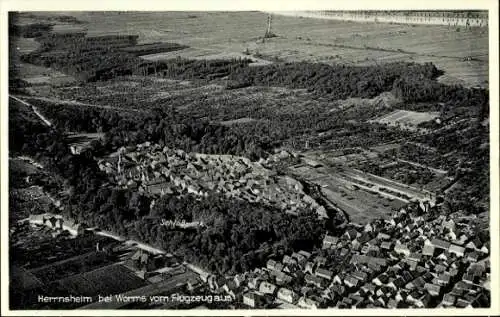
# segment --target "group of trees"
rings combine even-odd
[[[479,118],[479,120],[483,120],[489,116],[489,90],[482,88],[467,88],[460,86],[449,86],[427,78],[412,74],[401,77],[395,81],[392,90],[395,95],[406,102],[411,102],[415,103],[422,102],[427,102],[442,103],[441,114],[443,118],[454,117],[461,114]]]
[[[211,123],[205,120],[198,120],[179,114],[173,109],[159,109],[151,115],[145,115],[141,121],[136,118],[124,118],[106,134],[105,148],[113,149],[124,145],[135,144],[149,141],[175,148],[179,148],[189,152],[198,152],[214,154],[222,154],[243,155],[255,160],[266,155],[265,151],[270,149],[271,144],[266,143],[265,138],[255,138],[255,135],[249,134],[221,125]]]
[[[161,246],[172,253],[183,255],[186,260],[196,263],[215,273],[241,272],[248,270],[257,265],[263,265],[269,254],[288,252],[299,249],[307,250],[319,244],[321,235],[324,230],[324,222],[319,220],[315,212],[303,210],[297,217],[290,216],[281,212],[262,205],[251,204],[245,201],[230,200],[218,195],[213,195],[200,200],[196,197],[189,195],[181,198],[166,196],[159,200],[151,212],[153,216],[163,219],[180,219],[203,222],[206,226],[188,230],[174,230],[164,227],[157,221],[148,220],[136,222],[133,231],[141,239]]]
[[[191,79],[210,80],[225,77],[241,69],[245,68],[252,61],[249,59],[231,59],[197,60],[181,58],[177,58],[164,61],[153,62],[145,67],[148,69],[147,74],[153,74],[171,78],[182,79]]]
[[[154,43],[150,43],[121,48],[120,50],[129,53],[139,56],[159,53],[180,50],[188,47],[188,46],[175,43],[169,43],[158,42]]]
[[[401,77],[410,74],[431,80],[441,74],[432,63],[421,64],[407,63],[393,63],[375,66],[363,66],[332,65],[303,62],[297,63],[278,63],[270,65],[240,68],[230,74],[231,85],[238,87],[247,85],[280,86],[295,88],[304,88],[322,95],[329,95],[336,99],[344,99],[350,97],[372,98],[385,91],[390,91],[393,87],[394,82]]]
[[[82,132],[86,133],[107,132],[112,128],[118,126],[123,117],[133,120],[135,114],[126,111],[120,114],[115,110],[102,108],[63,104],[36,99],[26,98],[28,102],[36,106],[40,112],[52,122],[59,130],[66,132]]]
[[[101,49],[86,52],[60,51],[34,52],[21,56],[22,61],[29,63],[46,67],[50,67],[71,75],[79,79],[93,81],[93,80],[108,79],[120,75],[128,75],[132,74],[131,69],[142,62],[133,55],[117,51],[108,52],[104,53]]]
[[[9,150],[12,154],[20,153],[25,150],[28,151],[33,147],[33,142],[36,142],[36,135],[48,133],[49,129],[44,125],[42,123],[30,109],[24,105],[14,100],[9,100]]]

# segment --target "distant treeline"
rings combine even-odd
[[[153,54],[173,51],[180,50],[188,47],[189,46],[174,43],[155,42],[157,43],[149,43],[137,45],[126,47],[119,49],[124,52],[126,52],[138,56]]]
[[[207,60],[196,60],[179,58],[153,63],[149,67],[153,72],[149,71],[148,74],[153,74],[171,78],[184,79],[205,79],[209,80],[218,78],[225,77],[243,69],[247,68],[246,66],[251,63],[251,59],[231,59],[225,60],[221,59]]]
[[[178,50],[187,47],[176,43],[152,43],[137,45],[138,35],[117,35],[87,36],[86,32],[52,33],[49,27],[43,28],[44,24],[38,25],[28,25],[26,31],[14,29],[15,34],[30,32],[41,45],[38,50],[21,56],[22,61],[33,64],[53,68],[73,76],[78,79],[85,81],[107,80],[117,76],[136,74],[143,74],[148,75],[160,70],[163,66],[156,62],[146,61],[137,57],[143,55]]]
[[[29,38],[34,38],[42,36],[53,30],[53,24],[45,23],[37,23],[25,25],[20,25],[9,23],[9,36],[15,36]]]

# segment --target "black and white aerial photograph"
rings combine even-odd
[[[243,310],[248,315],[257,310],[330,311],[343,314],[355,309],[406,309],[417,312],[421,309],[490,309],[498,304],[492,297],[492,259],[492,242],[490,216],[492,197],[490,193],[490,10],[334,10],[195,11],[8,11],[8,81],[4,81],[8,111],[8,134],[3,175],[9,191],[4,194],[5,244],[8,293],[8,311],[97,310],[145,310],[154,315],[166,310]]]

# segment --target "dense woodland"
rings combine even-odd
[[[385,91],[390,91],[393,87],[394,82],[401,77],[411,73],[422,79],[432,79],[441,74],[433,64],[392,63],[379,66],[362,66],[330,65],[315,63],[300,62],[298,63],[281,63],[256,67],[241,68],[231,74],[229,78],[237,86],[251,85],[272,86],[281,86],[293,88],[304,88],[325,95],[330,95],[335,99],[344,99],[348,97],[360,97],[369,98],[374,97]]]

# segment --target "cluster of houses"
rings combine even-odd
[[[311,208],[317,211],[320,216],[326,217],[326,210],[312,198],[304,193],[300,183],[288,177],[277,176],[275,172],[265,168],[259,163],[252,162],[246,158],[229,155],[211,155],[196,153],[187,153],[181,150],[176,150],[147,142],[127,148],[122,148],[112,157],[99,161],[99,167],[113,178],[116,184],[124,188],[136,189],[140,192],[156,196],[172,194],[181,195],[187,193],[206,197],[212,192],[222,193],[228,197],[243,199],[252,202],[262,202],[279,208],[291,214],[296,214],[300,209]]]
[[[279,307],[284,308],[323,308],[327,307],[348,308],[417,308],[440,307],[489,307],[489,284],[490,275],[489,242],[479,239],[476,226],[473,219],[457,213],[446,216],[432,216],[416,206],[413,211],[402,209],[396,212],[390,220],[377,220],[364,226],[349,224],[341,235],[325,235],[320,250],[294,252],[278,258],[272,255],[264,267],[232,277],[210,282],[213,289],[226,292],[242,303],[244,307],[259,308]]]
[[[29,216],[27,220],[31,226],[44,226],[52,230],[52,235],[55,236],[63,234],[69,234],[73,236],[81,235],[85,233],[85,224],[79,223],[73,219],[65,219],[62,215],[49,213],[45,213],[43,214],[33,214]]]

